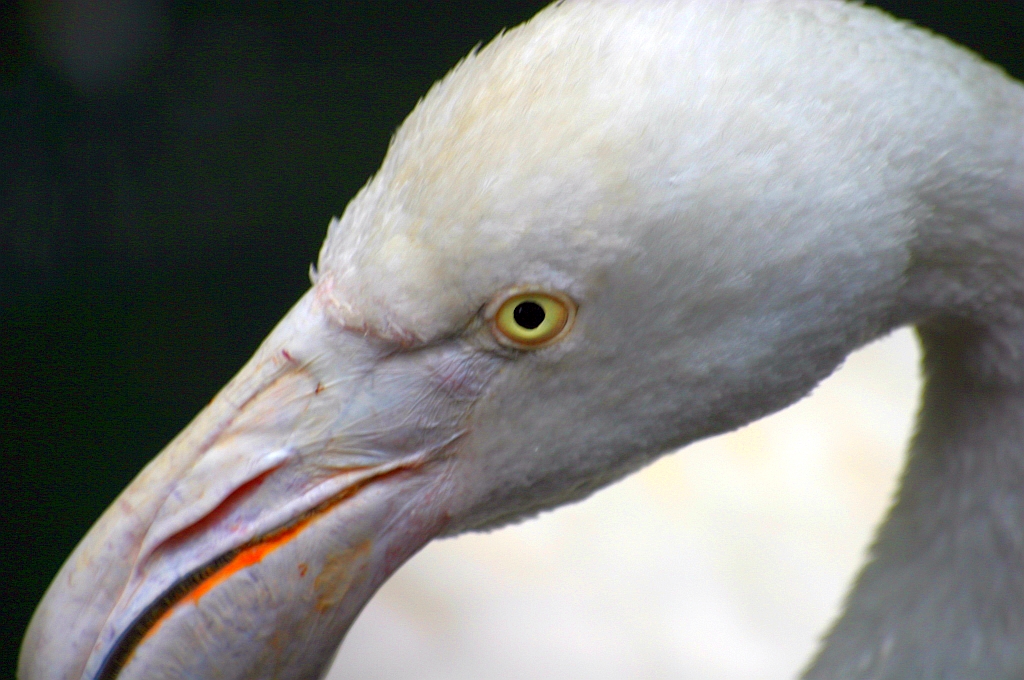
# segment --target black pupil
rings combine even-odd
[[[526,301],[517,305],[513,311],[513,317],[516,323],[522,327],[531,330],[535,329],[541,325],[545,318],[545,312],[542,306],[534,302]]]

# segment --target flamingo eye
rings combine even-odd
[[[487,315],[494,336],[500,343],[520,349],[535,349],[549,344],[562,338],[570,330],[577,306],[567,297],[560,294],[537,291],[524,292],[520,290],[497,299],[488,306],[493,312]]]

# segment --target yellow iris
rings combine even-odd
[[[522,349],[530,349],[543,346],[561,338],[570,327],[575,313],[575,305],[566,296],[541,292],[522,292],[513,294],[501,301],[493,317],[492,326],[496,331],[495,335],[499,342]]]

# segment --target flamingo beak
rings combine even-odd
[[[446,527],[453,493],[452,470],[471,409],[493,369],[488,359],[454,342],[404,351],[346,328],[331,317],[314,288],[287,314],[250,361],[219,395],[144,469],[94,525],[63,566],[34,615],[22,647],[19,665],[20,680],[122,680],[170,678],[315,678],[325,673],[347,629],[378,586],[405,560]]]

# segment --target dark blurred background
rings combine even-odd
[[[472,1],[404,2],[58,0],[0,5],[0,480],[0,516],[5,535],[0,554],[0,677],[13,677],[22,632],[43,591],[79,538],[138,470],[175,435],[245,361],[271,327],[308,286],[307,267],[314,261],[327,225],[379,164],[391,133],[427,88],[472,47],[534,14],[545,2]],[[969,46],[1024,78],[1024,3],[954,0],[873,3]]]

